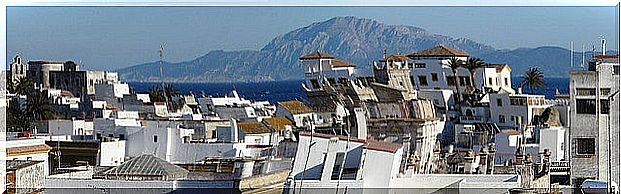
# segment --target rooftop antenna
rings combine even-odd
[[[582,62],[580,67],[583,69],[584,68],[585,60],[585,53],[584,48],[584,44],[583,42],[581,50],[582,52]]]
[[[164,94],[165,102],[166,107],[168,107],[168,96],[166,93],[164,80],[163,73],[163,57],[164,51],[163,44],[164,43],[160,44],[159,56],[160,58],[159,62],[160,66],[160,78],[162,90],[163,94]]]
[[[573,41],[570,41],[570,65],[572,69],[574,65],[573,64]]]
[[[605,55],[606,51],[606,41],[604,35],[601,35],[601,41],[602,51],[602,55]]]

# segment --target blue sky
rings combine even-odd
[[[574,48],[578,51],[583,43],[588,50],[591,44],[597,44],[600,34],[607,37],[609,49],[616,49],[615,24],[615,7],[7,7],[7,54],[9,59],[18,52],[27,60],[35,60],[44,59],[80,61],[84,69],[116,69],[146,62],[158,60],[159,43],[164,42],[166,51],[165,60],[175,62],[190,60],[206,53],[211,50],[228,50],[259,49],[275,37],[300,27],[306,26],[313,22],[323,21],[336,16],[354,16],[368,18],[390,24],[399,24],[417,26],[434,33],[456,37],[463,37],[501,49],[513,49],[523,47],[554,46],[569,47],[569,42],[574,41]]]

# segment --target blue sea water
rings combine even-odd
[[[208,96],[224,96],[234,89],[243,97],[250,100],[261,101],[266,100],[272,102],[291,100],[295,99],[300,100],[306,100],[306,95],[301,86],[302,81],[298,80],[292,81],[281,81],[254,83],[172,83],[172,86],[181,93],[192,93],[198,96],[203,92]],[[546,98],[553,98],[557,89],[563,94],[567,94],[569,90],[568,86],[569,82],[569,78],[545,78],[546,87],[535,91],[536,94],[542,94],[546,96]],[[161,83],[153,83],[129,82],[134,91],[141,93],[147,93],[152,86],[160,86]],[[521,78],[512,78],[512,87],[517,88],[521,82]],[[522,90],[525,93],[529,92],[527,87]]]

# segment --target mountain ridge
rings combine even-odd
[[[312,23],[308,25],[275,37],[259,50],[243,50],[233,51],[213,50],[192,60],[175,63],[164,62],[164,81],[169,82],[254,82],[303,79],[303,71],[298,62],[298,57],[311,52],[319,51],[332,54],[338,58],[357,64],[359,68],[369,68],[372,61],[380,59],[385,48],[392,54],[400,53],[407,54],[433,47],[439,44],[465,51],[475,57],[479,57],[490,63],[507,63],[513,68],[513,76],[519,75],[530,66],[536,66],[542,69],[546,77],[566,77],[569,69],[569,50],[560,47],[544,46],[533,48],[519,48],[511,50],[504,49],[500,50],[463,37],[455,38],[429,32],[422,28],[404,25],[385,24],[371,19],[348,16],[344,17],[335,17],[325,21]],[[124,81],[160,81],[159,71],[152,71],[154,66],[159,69],[159,61],[140,64],[117,70]],[[582,58],[581,53],[574,52],[574,64],[580,64]]]

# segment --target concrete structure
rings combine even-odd
[[[8,139],[6,142],[6,159],[9,160],[39,161],[42,161],[44,167],[43,171],[44,175],[48,175],[50,171],[48,167],[48,162],[49,152],[51,149],[51,147],[45,144],[45,140],[32,137],[8,137]]]
[[[587,70],[570,71],[570,141],[569,139],[571,174],[572,186],[578,187],[585,179],[595,179],[608,181],[611,176],[613,182],[619,183],[620,162],[619,161],[619,107],[620,97],[618,93],[619,89],[619,59],[618,55],[602,55],[594,57],[593,61],[589,62]]]
[[[21,194],[38,193],[44,191],[46,171],[45,173],[46,167],[44,161],[20,160],[7,160],[6,176],[7,178],[7,189],[8,193]]]
[[[27,70],[28,66],[24,63],[22,63],[22,58],[18,55],[17,55],[13,58],[13,62],[10,65],[10,69],[11,76],[10,80],[5,80],[7,81],[11,81],[14,83],[15,83],[21,79],[26,77]]]
[[[331,87],[341,87],[341,85],[347,85],[352,76],[356,65],[342,60],[337,59],[331,55],[317,51],[300,57],[300,62],[305,71],[305,82],[303,87],[311,91],[321,91],[325,89],[323,84],[327,84]]]

